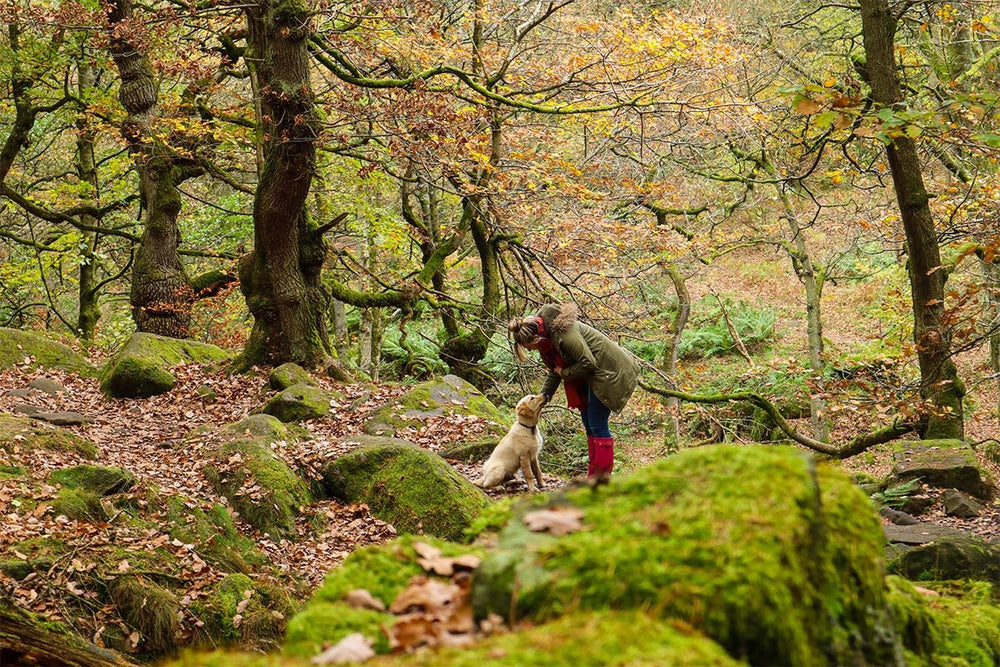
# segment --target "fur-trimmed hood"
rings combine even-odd
[[[565,303],[561,304],[549,304],[544,306],[539,310],[538,315],[545,323],[546,329],[550,336],[553,335],[560,336],[566,333],[573,324],[578,321],[579,311],[578,306],[574,303]]]

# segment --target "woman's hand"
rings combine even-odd
[[[559,366],[555,366],[554,370],[556,374],[562,376],[563,370],[563,368]]]

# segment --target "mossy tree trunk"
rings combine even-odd
[[[139,186],[141,207],[145,214],[142,241],[134,260],[130,299],[133,317],[139,331],[180,338],[188,336],[194,294],[178,254],[179,238],[177,219],[182,204],[177,185],[201,172],[192,161],[179,156],[155,136],[153,125],[158,112],[158,81],[148,56],[127,38],[133,14],[132,0],[114,0],[109,7],[109,23],[112,29],[110,51],[120,74],[119,100],[129,115],[121,130],[130,147],[140,181]]]
[[[679,346],[682,334],[689,318],[691,307],[691,298],[684,278],[675,265],[666,265],[665,270],[673,285],[678,299],[678,309],[671,326],[669,334],[664,343],[664,350],[662,359],[661,368],[665,375],[673,381],[679,356]],[[669,427],[667,431],[665,444],[668,450],[675,450],[679,448],[680,438],[679,400],[675,396],[664,397],[664,404],[668,411]]]
[[[240,262],[241,289],[256,322],[237,366],[246,367],[256,364],[294,362],[311,367],[322,366],[334,361],[326,325],[329,297],[320,279],[326,252],[322,231],[311,224],[306,205],[316,165],[317,122],[310,80],[307,41],[312,31],[309,5],[302,0],[268,0],[246,6],[248,25],[248,59],[259,87],[260,121],[264,138],[264,160],[254,200],[254,251]]]
[[[95,254],[100,239],[96,232],[81,230],[82,238],[79,265],[77,334],[86,345],[93,344],[97,323],[100,318],[98,268]],[[88,122],[86,110],[82,108],[77,121],[77,173],[81,182],[90,188],[89,196],[96,198],[98,191],[97,170],[94,153],[94,133]],[[85,100],[94,84],[95,78],[94,71],[85,52],[78,61],[78,90],[80,99]],[[92,228],[98,228],[101,222],[98,217],[85,213],[81,217],[81,222]]]
[[[914,316],[914,334],[921,376],[920,394],[936,407],[929,417],[925,438],[961,438],[964,432],[963,417],[964,386],[951,359],[952,332],[946,318],[944,285],[948,274],[943,266],[915,142],[901,133],[886,147],[886,151],[907,243],[909,276]],[[893,50],[896,22],[886,0],[861,0],[862,27],[867,69],[873,99],[878,107],[891,108],[903,102]]]

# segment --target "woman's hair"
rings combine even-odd
[[[515,343],[514,348],[515,355],[519,361],[523,362],[527,361],[528,357],[524,347],[525,344],[531,344],[539,339],[539,327],[537,318],[534,315],[522,318],[514,318],[509,321],[508,325],[508,329]]]

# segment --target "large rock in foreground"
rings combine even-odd
[[[147,397],[167,392],[176,384],[176,377],[169,371],[174,367],[187,363],[219,363],[228,359],[229,355],[225,350],[213,345],[190,340],[175,339],[146,333],[135,333],[129,340],[106,364],[100,375],[102,392],[114,397]]]
[[[377,409],[370,416],[365,426],[365,433],[380,436],[395,436],[405,429],[418,429],[425,425],[430,417],[453,416],[482,419],[487,431],[502,436],[508,429],[503,425],[507,419],[481,392],[472,385],[455,375],[447,375],[440,379],[426,382],[417,385],[391,403]]]
[[[757,664],[895,664],[896,639],[885,596],[882,531],[870,501],[840,471],[816,465],[813,459],[794,449],[717,446],[689,450],[628,476],[613,478],[610,486],[570,491],[563,497],[541,497],[518,504],[502,524],[495,549],[489,553],[473,580],[473,603],[480,618],[492,613],[539,621],[574,610],[644,609],[666,618],[681,619],[723,646],[731,656]],[[532,533],[524,519],[549,521],[550,531]],[[578,512],[582,526],[557,537],[562,526]],[[496,525],[503,515],[483,518],[483,523]],[[540,509],[552,510],[549,515],[530,515]]]
[[[49,368],[78,373],[82,376],[89,377],[97,374],[97,370],[88,360],[68,346],[54,341],[42,334],[0,327],[0,369],[19,367],[26,369],[35,369],[39,367]]]
[[[422,533],[455,540],[460,539],[468,526],[490,502],[487,496],[458,473],[440,457],[409,443],[387,438],[380,443],[372,438],[368,444],[326,465],[322,470],[324,486],[332,496],[350,502],[365,502],[376,516],[392,524],[399,532]]]

